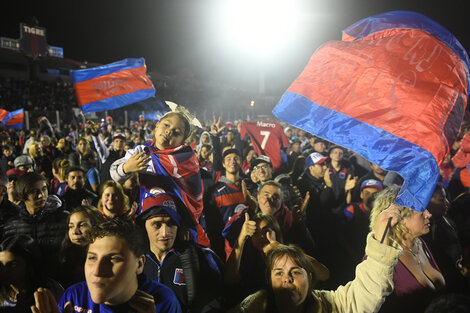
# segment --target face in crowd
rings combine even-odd
[[[223,161],[223,167],[225,168],[226,172],[230,174],[234,174],[238,173],[241,167],[241,159],[239,155],[235,153],[231,153],[231,154],[226,155]]]
[[[137,275],[142,273],[145,260],[145,255],[136,256],[130,248],[126,240],[116,236],[106,236],[104,237],[95,239],[89,246],[84,269],[86,280],[92,300],[96,303],[104,303],[108,305],[115,305],[123,303],[129,300],[134,294],[138,284],[137,279]]]
[[[116,151],[122,151],[124,150],[125,140],[123,139],[124,138],[118,137],[113,140],[113,149]]]
[[[160,150],[162,150],[174,148],[184,143],[185,135],[185,123],[182,118],[178,114],[173,114],[165,117],[158,122],[157,121],[155,132],[155,147]]]
[[[327,169],[325,162],[324,162],[320,164],[315,164],[309,167],[309,171],[312,176],[316,178],[320,178],[324,177],[325,173]]]
[[[274,230],[269,226],[267,221],[265,220],[261,220],[257,222],[256,226],[256,230],[254,234],[253,234],[251,238],[253,245],[257,250],[262,251],[265,246],[269,244],[269,242],[267,238],[267,233],[271,234],[270,235],[270,238],[276,240],[276,234]]]
[[[25,205],[29,212],[37,212],[45,207],[48,196],[48,190],[47,185],[45,180],[39,180],[33,184],[27,192],[27,196],[25,202],[24,200]]]
[[[450,206],[450,204],[446,196],[446,194],[445,190],[442,186],[438,185],[435,190],[433,194],[427,207],[427,210],[433,215],[437,217],[443,216],[446,215],[448,210]]]
[[[281,208],[282,202],[282,197],[280,188],[274,185],[264,185],[261,189],[258,194],[258,204],[260,209],[263,214],[273,214],[277,212]]]
[[[410,216],[405,217],[402,221],[403,225],[407,228],[408,233],[412,238],[416,238],[429,233],[430,229],[430,219],[432,215],[427,209],[423,212],[418,212],[413,210]]]
[[[115,216],[121,211],[123,204],[123,200],[119,191],[118,189],[112,186],[109,186],[103,190],[100,201],[102,205],[103,211],[106,216]]]
[[[146,220],[145,224],[145,228],[150,242],[151,250],[156,254],[157,258],[160,256],[164,256],[173,246],[175,242],[177,234],[178,227],[174,220],[167,214],[162,214],[150,218]]]
[[[70,215],[69,219],[68,228],[68,235],[70,240],[72,244],[83,246],[87,245],[89,242],[88,235],[91,229],[92,225],[89,217],[85,213],[81,212],[77,212]]]
[[[316,153],[317,152],[321,154],[325,151],[326,147],[325,143],[322,141],[318,141],[312,145]],[[311,141],[313,140],[313,143],[314,141],[316,139],[311,139]]]
[[[343,149],[339,148],[335,148],[333,149],[332,149],[329,155],[331,160],[333,161],[340,162],[343,160],[343,156],[344,154]]]
[[[261,162],[253,168],[260,182],[265,182],[272,179],[272,170],[271,166],[267,163],[263,162]]]
[[[67,177],[67,183],[69,188],[73,190],[79,190],[83,188],[85,182],[84,177],[84,173],[81,171],[70,171]]]
[[[374,188],[363,188],[360,193],[360,197],[362,200],[366,209],[370,211],[372,208],[373,202],[375,198],[375,193],[376,195],[379,191],[378,189]]]
[[[270,274],[272,287],[276,303],[280,303],[285,307],[300,307],[305,301],[309,292],[312,280],[312,276],[308,274],[306,270],[294,262],[292,258],[287,255],[283,255],[275,260]]]
[[[200,151],[200,155],[203,160],[209,160],[210,154],[211,152],[209,148],[205,146],[203,146]]]

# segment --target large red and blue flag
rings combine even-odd
[[[145,60],[142,58],[129,58],[117,62],[97,67],[86,69],[73,71],[72,75],[78,103],[83,113],[89,113],[116,109],[155,96],[155,89],[152,83],[146,74]]]
[[[177,210],[182,219],[182,225],[188,228],[197,242],[202,245],[209,247],[210,243],[206,234],[199,222],[203,209],[203,188],[201,174],[197,157],[192,148],[188,146],[180,146],[172,149],[162,150],[154,149],[153,142],[145,145],[152,158],[153,172],[143,172],[139,173],[139,178],[141,189],[141,209],[143,204],[143,200],[150,195],[154,195],[160,193],[167,193],[171,195],[176,203]]]
[[[469,84],[469,57],[460,42],[446,29],[434,21],[418,13],[402,11],[396,11],[373,16],[360,21],[344,30],[343,40],[328,42],[315,52],[303,72],[287,90],[273,112],[280,119],[316,135],[355,151],[381,167],[399,173],[405,180],[395,203],[423,212],[431,197],[439,176],[438,166],[447,154],[459,131],[467,103]]]
[[[17,129],[21,129],[23,128],[24,120],[24,108],[10,112],[2,109],[0,109],[0,120],[2,124],[6,127],[14,128]]]

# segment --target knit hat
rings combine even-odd
[[[21,155],[17,157],[16,157],[14,161],[14,164],[15,168],[18,168],[19,166],[32,165],[34,164],[32,159],[29,156],[25,155]]]
[[[179,228],[181,221],[181,217],[177,211],[175,202],[170,194],[164,193],[160,193],[156,195],[148,194],[144,200],[143,200],[141,212],[137,218],[138,222],[144,222],[148,219],[156,216],[162,214],[168,215],[174,220]]]

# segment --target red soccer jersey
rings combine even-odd
[[[253,144],[254,149],[258,155],[267,155],[271,160],[274,170],[277,170],[281,164],[281,148],[291,146],[288,139],[279,123],[275,122],[254,121],[252,122],[242,122],[241,129],[241,138],[243,138],[247,135],[249,136]]]

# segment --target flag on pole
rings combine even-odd
[[[399,173],[405,180],[396,202],[400,205],[422,212],[428,204],[439,176],[438,166],[449,152],[451,146],[458,134],[467,103],[469,84],[469,61],[468,54],[458,40],[441,25],[418,13],[402,11],[394,11],[370,17],[353,24],[344,31],[343,40],[328,42],[315,52],[303,72],[287,90],[273,111],[278,118],[325,139],[355,151],[382,168]]]
[[[10,112],[6,111],[7,110],[0,109],[0,120],[2,124],[6,127],[8,127],[16,129],[21,129],[23,128],[24,120],[24,108]]]
[[[145,58],[129,58],[120,61],[98,67],[74,71],[72,73],[78,103],[83,113],[89,113],[116,109],[155,96],[155,89],[152,83],[146,74]]]

